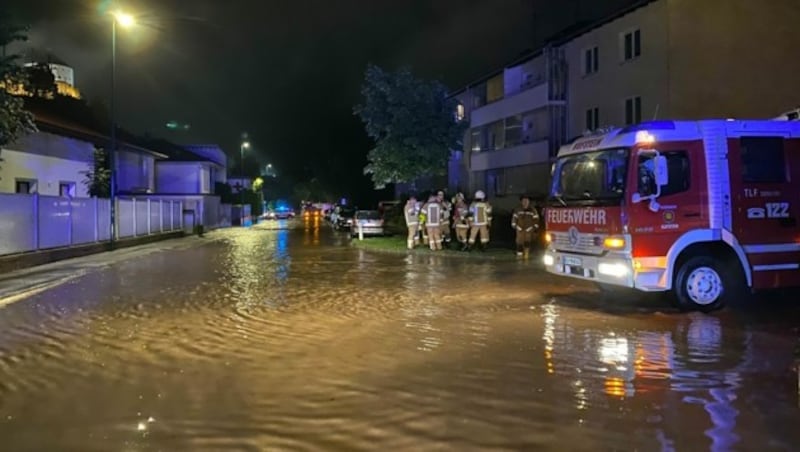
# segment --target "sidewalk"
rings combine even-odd
[[[92,271],[106,267],[126,260],[164,251],[186,249],[206,244],[214,241],[221,236],[220,232],[226,229],[220,229],[206,234],[203,238],[192,236],[167,240],[74,258],[68,259],[24,269],[13,271],[0,276],[0,307],[28,297],[35,294],[78,278]]]

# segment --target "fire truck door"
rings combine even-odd
[[[668,184],[660,188],[660,196],[656,199],[660,205],[657,212],[651,211],[647,200],[630,206],[630,229],[636,238],[635,254],[642,256],[665,256],[676,239],[685,232],[698,227],[707,227],[708,217],[701,201],[701,191],[694,188],[702,184],[705,165],[700,152],[689,152],[689,146],[680,146],[676,149],[659,151],[667,159],[668,175]],[[645,196],[656,192],[653,170],[653,153],[641,153],[638,157],[635,174],[635,186],[640,195]]]
[[[800,164],[798,140],[789,139],[779,136],[745,136],[728,140],[728,163],[730,170],[732,209],[732,229],[747,255],[753,275],[753,287],[757,290],[800,285],[800,246],[796,242],[799,226],[800,206],[800,174],[791,174]]]
[[[729,151],[728,156],[730,172],[731,196],[733,202],[732,215],[732,229],[740,243],[751,249],[760,245],[793,245],[798,231],[798,217],[800,217],[800,177],[789,178],[789,167],[797,167],[800,161],[790,161],[791,153],[785,153],[786,141],[783,137],[765,136],[755,136],[730,139],[728,145]],[[777,250],[776,246],[770,246],[769,250]]]

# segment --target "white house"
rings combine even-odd
[[[23,137],[16,142],[5,146],[0,152],[0,193],[38,193],[42,195],[77,197],[89,197],[84,181],[92,167],[94,148],[108,146],[108,138],[87,128],[37,112],[35,118],[39,130]],[[119,141],[116,163],[117,193],[133,193],[152,192],[154,188],[154,160],[167,157],[166,155]]]
[[[216,182],[226,183],[226,160],[224,152],[217,146],[206,145],[181,147],[164,142],[160,144],[153,146],[168,155],[169,159],[156,162],[156,191],[160,194],[198,194],[203,195],[214,194]]]

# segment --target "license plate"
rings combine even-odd
[[[574,266],[578,267],[582,266],[582,261],[580,258],[572,257],[564,257],[564,264],[570,266]]]

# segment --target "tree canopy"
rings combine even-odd
[[[461,149],[466,123],[455,119],[457,100],[448,97],[448,90],[441,82],[416,78],[409,69],[401,69],[395,72],[389,72],[371,64],[367,69],[361,91],[364,98],[363,104],[356,106],[354,112],[364,123],[367,134],[374,140],[375,146],[368,154],[364,173],[370,175],[376,189],[383,189],[387,184],[409,182],[422,177],[445,174],[452,149]]]
[[[15,89],[26,86],[27,82],[24,71],[17,63],[19,56],[1,54],[0,59],[0,104],[0,147],[15,141],[23,135],[35,130],[34,117],[24,109],[24,99],[11,93]],[[25,28],[13,25],[8,17],[0,14],[0,48],[4,49],[14,42],[26,40]]]

